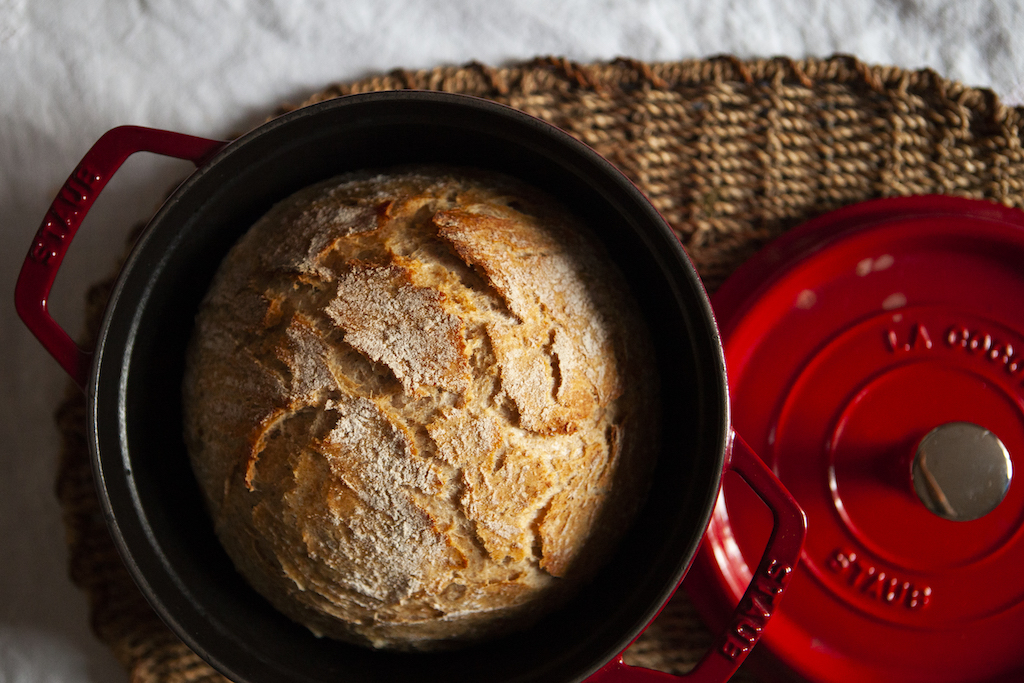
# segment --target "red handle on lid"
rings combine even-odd
[[[98,139],[71,174],[55,198],[35,236],[16,283],[15,304],[19,316],[44,347],[82,389],[86,386],[93,351],[82,349],[50,315],[47,308],[49,294],[68,247],[86,215],[111,177],[133,153],[145,151],[190,161],[199,166],[224,146],[225,142],[196,137],[168,131],[132,126],[124,126],[110,130]]]
[[[732,445],[726,467],[739,475],[771,510],[774,519],[772,532],[759,565],[724,631],[717,636],[706,654],[693,670],[682,676],[626,665],[620,655],[588,679],[586,683],[664,683],[682,680],[692,683],[718,683],[726,681],[733,675],[756,643],[783,596],[800,556],[806,532],[806,518],[802,509],[775,476],[739,435],[732,432]]]

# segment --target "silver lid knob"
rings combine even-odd
[[[978,519],[995,509],[1006,495],[1012,476],[1012,463],[1007,449],[995,434],[975,424],[966,422],[953,422],[937,426],[919,442],[911,468],[912,481],[917,496],[930,511],[946,519],[957,521],[968,521]]]

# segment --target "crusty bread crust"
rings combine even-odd
[[[277,608],[316,633],[377,647],[436,649],[518,628],[558,603],[593,572],[630,520],[644,489],[654,450],[655,385],[648,341],[621,279],[574,219],[538,191],[503,176],[434,166],[336,178],[301,191],[277,205],[244,236],[225,259],[197,318],[184,381],[185,441],[220,540],[242,575]]]

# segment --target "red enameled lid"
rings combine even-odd
[[[983,201],[928,196],[872,201],[827,214],[786,234],[739,269],[712,299],[725,348],[735,429],[774,471],[809,517],[806,544],[788,593],[766,629],[756,651],[767,678],[821,681],[1024,681],[1024,486],[1012,468],[1024,469],[1024,213]],[[757,564],[771,528],[771,515],[749,489],[727,477],[706,538],[686,586],[709,622],[731,611]]]

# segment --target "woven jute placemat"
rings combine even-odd
[[[500,68],[477,64],[420,71],[400,71],[328,88],[283,111],[350,93],[409,88],[461,92],[497,100],[556,124],[606,156],[640,187],[671,224],[712,292],[743,260],[790,227],[839,206],[878,197],[938,193],[985,199],[1019,207],[1024,203],[1024,159],[1021,148],[1022,109],[1003,106],[992,92],[951,82],[932,72],[867,65],[851,57],[838,56],[827,59],[742,61],[731,57],[660,63],[629,60],[584,64],[548,57]],[[89,596],[93,630],[126,668],[133,683],[175,683],[224,680],[177,639],[157,618],[131,580],[109,537],[94,489],[85,435],[84,398],[72,388],[56,414],[62,442],[57,491],[66,524],[71,578]],[[626,662],[674,673],[689,671],[712,640],[682,590],[626,655]],[[95,285],[88,294],[86,344],[93,339],[113,279]],[[751,680],[751,674],[741,669],[735,680]]]

